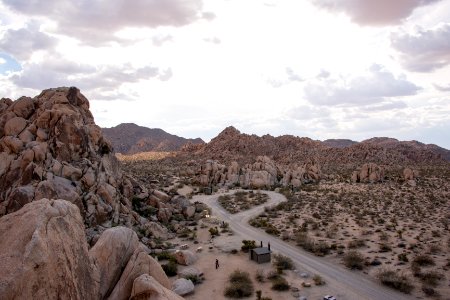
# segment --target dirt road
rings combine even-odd
[[[329,294],[336,296],[338,300],[345,299],[374,299],[379,300],[400,299],[410,299],[414,298],[383,286],[360,272],[354,272],[346,269],[344,266],[332,263],[322,258],[317,257],[299,248],[289,244],[277,238],[249,225],[248,220],[263,211],[265,206],[272,206],[287,199],[281,194],[269,191],[263,191],[269,195],[270,199],[264,204],[240,213],[232,215],[222,208],[217,201],[219,194],[207,196],[196,196],[191,200],[205,203],[212,208],[212,215],[217,217],[229,223],[232,230],[243,239],[250,239],[258,241],[270,241],[272,251],[277,252],[292,258],[298,269],[313,274],[318,274],[322,276],[327,283],[329,290]]]

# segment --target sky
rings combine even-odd
[[[305,136],[313,139],[346,138],[359,141],[377,136],[432,143],[450,149],[450,0],[244,0],[7,0],[0,0],[0,97],[16,99],[24,95],[33,97],[44,89],[61,86],[77,86],[89,100],[96,123],[103,128],[129,122],[152,128],[161,128],[171,133],[190,138],[200,137],[207,141],[232,124],[243,133]]]

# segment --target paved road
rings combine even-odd
[[[297,267],[303,271],[314,274],[320,274],[328,284],[326,286],[329,290],[329,294],[333,294],[338,300],[345,299],[374,299],[378,300],[403,299],[410,299],[414,298],[385,287],[359,272],[354,272],[347,269],[340,265],[332,263],[322,258],[317,257],[297,247],[293,246],[262,231],[249,225],[248,220],[259,213],[263,212],[265,206],[272,206],[287,199],[281,194],[269,191],[265,191],[271,198],[264,204],[246,211],[233,215],[224,210],[217,201],[219,195],[202,196],[196,196],[191,200],[205,203],[212,208],[212,214],[229,223],[231,228],[235,234],[240,236],[244,239],[252,239],[258,241],[270,241],[272,250],[292,258]]]

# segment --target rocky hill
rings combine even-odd
[[[429,164],[440,164],[449,161],[450,151],[435,145],[427,145],[414,141],[406,142],[385,138],[375,138],[358,143],[348,140],[328,140],[323,142],[303,137],[297,137],[289,135],[274,137],[270,135],[259,136],[240,133],[235,127],[228,127],[204,146],[198,147],[187,147],[183,150],[202,158],[219,160],[225,162],[237,161],[241,163],[252,163],[257,156],[268,156],[276,162],[285,164],[300,163],[313,159],[326,167],[352,167],[366,163],[373,163],[386,165]]]
[[[186,144],[204,144],[203,140],[199,138],[193,139],[188,139],[170,134],[161,129],[155,128],[150,128],[139,126],[133,123],[123,123],[111,128],[101,128],[104,135],[111,143],[115,151],[115,152],[125,154],[133,154],[141,152],[145,152],[154,151],[158,152],[163,151],[177,151]]]
[[[205,207],[198,207],[179,195],[169,195],[155,189],[149,189],[132,177],[123,173],[108,141],[102,134],[101,128],[96,125],[89,109],[89,101],[73,86],[45,90],[34,98],[22,97],[15,101],[7,98],[0,99],[0,237],[0,293],[3,299],[107,299],[183,299],[171,290],[172,286],[160,265],[148,254],[156,239],[165,241],[171,233],[161,224],[173,222],[172,216],[177,215],[177,221],[198,218]]]

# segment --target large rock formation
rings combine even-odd
[[[123,176],[110,144],[102,135],[101,129],[96,125],[89,109],[89,101],[74,87],[45,90],[35,98],[23,97],[14,102],[8,99],[0,99],[0,216],[16,211],[26,204],[43,198],[68,200],[78,206],[85,223],[90,229],[102,224],[101,228],[107,228],[114,224],[126,224],[130,226],[138,222],[131,212],[130,200],[134,191],[130,180]]]
[[[303,184],[319,182],[321,178],[321,173],[320,166],[313,160],[303,164],[293,164],[288,166],[275,163],[273,160],[266,156],[258,156],[255,162],[245,164],[241,167],[237,161],[232,161],[228,167],[216,161],[211,160],[207,160],[205,164],[200,166],[197,172],[193,172],[197,177],[197,181],[200,185],[207,186],[214,185],[234,187],[239,186],[246,188],[265,189],[269,189],[277,185],[298,187]]]
[[[385,177],[385,168],[372,163],[368,163],[370,164],[364,164],[361,168],[361,169],[353,172],[351,178],[352,182],[360,182],[364,183],[371,182],[371,183],[383,181]]]
[[[42,199],[26,205],[20,210],[0,218],[0,294],[2,299],[99,299],[98,288],[99,279],[93,271],[85,236],[83,221],[76,206],[66,201]]]
[[[204,161],[207,160],[218,161],[228,167],[234,160],[241,166],[254,163],[254,159],[259,156],[266,156],[275,162],[277,166],[288,166],[292,169],[293,164],[302,164],[313,161],[321,166],[321,172],[328,174],[346,174],[354,170],[356,166],[361,166],[368,163],[374,163],[395,169],[407,165],[421,165],[425,164],[446,165],[450,159],[450,151],[435,145],[428,145],[414,141],[402,141],[386,138],[375,138],[360,142],[355,142],[348,140],[337,140],[317,141],[307,138],[288,135],[276,137],[268,135],[261,136],[243,134],[233,127],[227,127],[219,135],[203,146],[183,148],[177,159]],[[193,169],[189,168],[186,172],[192,173]]]
[[[41,199],[25,205],[22,209],[0,218],[0,293],[2,299],[124,299],[129,299],[136,279],[143,275],[152,277],[153,299],[180,299],[177,295],[168,290],[171,286],[170,282],[159,264],[147,254],[147,249],[139,242],[135,232],[125,227],[117,227],[105,230],[93,248],[88,251],[83,221],[76,205],[64,200],[55,200]]]

